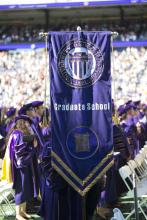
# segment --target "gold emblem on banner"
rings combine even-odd
[[[87,133],[85,134],[75,134],[75,140],[76,146],[76,150],[77,154],[79,152],[89,152],[90,151],[89,138],[89,134]]]

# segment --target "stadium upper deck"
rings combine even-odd
[[[120,43],[116,42],[114,44],[120,47],[133,45],[138,46],[147,46],[147,25],[146,21],[147,17],[147,4],[137,3],[133,3],[130,2],[126,5],[116,5],[94,6],[66,7],[57,7],[21,9],[16,8],[4,10],[0,9],[0,55],[1,59],[0,90],[0,97],[1,101],[0,106],[5,100],[5,105],[9,106],[12,102],[17,105],[13,88],[18,87],[14,89],[20,97],[17,96],[17,101],[21,100],[26,101],[40,98],[44,96],[43,90],[44,92],[43,82],[43,74],[45,70],[45,63],[44,59],[45,55],[44,51],[32,50],[27,51],[22,49],[21,51],[15,50],[11,51],[11,49],[26,48],[36,49],[37,41],[42,40],[38,38],[41,31],[60,30],[75,30],[79,24],[83,30],[103,30],[107,29],[119,32],[119,40],[124,41]],[[128,48],[115,51],[115,79],[117,87],[116,91],[118,99],[129,99],[138,95],[140,100],[144,102],[146,101],[146,72],[147,68],[146,55],[147,52],[146,48]],[[16,75],[25,77],[19,80],[17,76],[18,81],[16,81]],[[40,47],[44,47],[45,43],[40,43]],[[27,82],[36,82],[32,85]],[[128,88],[128,83],[131,85]],[[5,49],[9,51],[2,51]],[[140,40],[137,43],[136,40]]]
[[[119,41],[123,41],[146,40],[147,32],[146,33],[147,27],[146,22],[147,16],[146,12],[147,10],[147,6],[146,1],[138,0],[133,1],[129,0],[124,1],[120,0],[106,1],[107,0],[99,1],[85,1],[75,0],[71,1],[63,0],[56,0],[47,1],[51,3],[45,4],[46,0],[32,0],[32,2],[39,2],[32,5],[30,0],[19,1],[19,5],[17,0],[11,0],[3,1],[0,2],[0,49],[14,49],[18,47],[18,45],[9,47],[10,43],[35,43],[40,41],[39,36],[39,32],[46,31],[59,30],[57,31],[63,30],[67,31],[71,30],[75,30],[79,24],[83,30],[107,30],[116,31],[119,33],[119,37],[115,40]],[[140,43],[136,46],[141,45],[146,46],[146,43]],[[23,47],[28,47],[25,45],[20,45]],[[40,1],[43,4],[39,4]]]
[[[147,6],[143,0],[129,0],[121,1],[123,0],[97,1],[85,1],[75,0],[71,1],[63,0],[65,1],[57,0],[50,0],[48,4],[43,4],[43,3],[48,1],[46,0],[32,0],[32,2],[38,2],[42,3],[42,4],[31,4],[31,1],[25,0],[21,1],[15,0],[9,0],[5,1],[1,0],[0,5],[0,24],[40,24],[44,25],[49,24],[49,25],[70,23],[72,24],[78,22],[82,23],[93,22],[109,22],[117,20],[121,21],[126,20],[142,20],[147,18],[146,10]],[[25,2],[30,2],[29,4],[25,4]],[[12,2],[9,4],[6,2]],[[17,1],[20,4],[16,4]],[[20,3],[23,2],[23,4]]]

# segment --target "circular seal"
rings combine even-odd
[[[66,42],[60,51],[58,55],[57,63],[60,76],[65,83],[72,87],[78,88],[85,87],[89,86],[95,83],[101,76],[103,72],[104,65],[104,61],[102,53],[99,48],[97,48],[90,42],[73,39],[72,41]]]
[[[99,147],[99,142],[98,137],[95,132],[91,129],[87,127],[83,126],[81,126],[73,129],[69,132],[67,136],[66,145],[71,156],[77,159],[87,159],[91,157],[95,154]]]

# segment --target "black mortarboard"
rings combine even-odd
[[[33,108],[38,107],[42,105],[43,105],[43,101],[34,101],[33,100],[32,105]]]
[[[27,111],[32,109],[32,103],[28,103],[28,104],[23,105],[18,112],[18,115],[25,115]]]
[[[15,117],[14,121],[16,124],[17,121],[22,119],[23,120],[27,121],[31,124],[34,122],[30,119],[31,118],[26,115],[20,115],[16,117]]]
[[[124,105],[120,105],[122,106],[119,106],[118,111],[119,116],[121,116],[126,113],[126,109],[125,109]]]
[[[11,117],[11,116],[15,115],[16,111],[16,108],[12,107],[10,107],[6,113],[7,117]]]
[[[131,109],[136,109],[136,106],[132,103],[128,104],[125,106],[125,108],[126,112],[130,110]]]
[[[133,102],[132,101],[132,100],[129,100],[124,104],[127,105]]]
[[[138,106],[139,105],[141,101],[139,100],[137,101],[135,101],[133,102],[135,106]]]

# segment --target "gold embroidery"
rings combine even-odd
[[[76,152],[89,152],[90,151],[89,140],[89,134],[88,133],[86,134],[75,134],[75,138],[76,148]]]
[[[106,158],[103,158],[103,159],[90,173],[84,180],[82,180],[68,167],[55,152],[52,151],[52,155],[65,170],[81,185],[84,186],[89,180],[105,162],[112,156],[112,152],[111,152],[104,157]]]
[[[113,159],[99,174],[83,191],[82,190],[83,196],[92,188],[92,186],[103,176],[114,163]]]
[[[51,154],[58,162],[60,165],[61,163],[61,165],[69,174],[70,172],[70,176],[71,174],[75,180],[76,178],[76,181],[80,183],[82,186],[82,182],[80,178],[66,165],[56,153],[52,151]]]
[[[85,196],[85,195],[92,187],[107,171],[114,163],[114,161],[111,161],[99,174],[84,190],[83,191],[74,184],[72,180],[71,182],[71,179],[66,176],[64,172],[60,169],[59,168],[53,161],[52,164],[52,165],[59,174],[73,187],[81,196]]]

